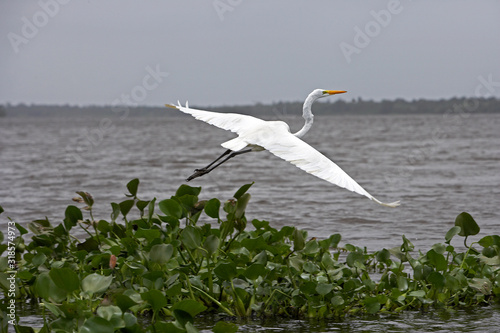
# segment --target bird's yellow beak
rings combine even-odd
[[[326,93],[330,95],[345,93],[348,91],[334,90],[326,90],[322,93]]]

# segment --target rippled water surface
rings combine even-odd
[[[451,312],[438,310],[431,312],[422,312],[410,311],[395,315],[378,316],[358,318],[350,318],[338,321],[324,320],[319,321],[313,320],[287,320],[283,319],[253,320],[238,322],[240,328],[238,332],[245,333],[251,333],[255,332],[268,333],[274,332],[279,333],[353,332],[361,332],[365,333],[378,332],[403,333],[452,332],[475,333],[499,333],[498,324],[500,320],[500,307],[494,305],[494,309],[490,307],[471,311],[461,310]],[[202,333],[209,333],[216,321],[212,318],[205,320],[205,325],[198,325]]]
[[[235,158],[210,174],[192,181],[190,185],[203,187],[201,198],[229,199],[241,185],[254,181],[247,217],[270,220],[273,226],[294,225],[307,230],[310,236],[324,237],[334,233],[342,234],[343,242],[367,246],[370,251],[400,245],[403,234],[414,243],[417,249],[428,250],[434,243],[442,241],[445,233],[453,226],[455,217],[462,211],[470,212],[481,227],[481,233],[472,240],[500,231],[500,115],[471,114],[461,118],[452,118],[441,115],[373,116],[317,116],[313,127],[304,140],[332,159],[373,195],[383,201],[402,200],[402,205],[395,209],[380,206],[363,197],[320,180],[266,152],[246,154]],[[232,134],[187,117],[170,116],[167,112],[165,117],[153,117],[51,118],[0,118],[0,203],[6,211],[0,217],[4,221],[7,216],[22,224],[32,220],[46,217],[55,222],[61,221],[66,207],[79,190],[90,192],[96,200],[95,217],[109,219],[110,203],[123,200],[127,182],[136,177],[140,179],[139,196],[145,199],[170,197],[195,168],[203,166],[225,150],[219,144],[232,138]],[[294,131],[303,125],[300,116],[281,117],[289,123]]]

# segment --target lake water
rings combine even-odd
[[[310,236],[322,238],[334,233],[340,233],[344,242],[365,247],[372,251],[400,245],[403,234],[415,244],[416,249],[427,250],[435,243],[443,241],[444,234],[454,225],[455,216],[464,211],[469,212],[481,226],[481,233],[470,240],[477,240],[486,235],[500,232],[500,115],[472,113],[452,116],[441,115],[369,116],[316,116],[313,128],[303,139],[333,160],[374,196],[386,203],[401,199],[402,205],[395,209],[380,206],[364,197],[332,185],[308,174],[266,152],[252,153],[239,156],[207,175],[189,182],[190,186],[202,186],[201,200],[216,197],[222,200],[229,199],[241,185],[255,181],[250,191],[252,197],[246,214],[248,218],[267,219],[276,229],[288,224],[308,230]],[[160,200],[170,197],[194,169],[205,165],[225,150],[219,145],[234,135],[188,117],[172,116],[173,110],[167,110],[164,117],[119,116],[46,118],[34,117],[0,118],[0,204],[5,210],[0,219],[5,222],[7,216],[22,224],[47,216],[53,223],[63,221],[65,207],[71,204],[76,191],[89,191],[96,201],[94,217],[109,219],[110,203],[123,201],[127,182],[134,178],[140,178],[139,197],[147,200],[155,197]],[[294,132],[302,126],[301,116],[277,115],[266,118],[287,120]],[[459,248],[463,240],[457,238],[451,243]],[[491,311],[499,319],[499,309]]]

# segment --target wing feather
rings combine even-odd
[[[374,201],[382,205],[390,207],[395,207],[399,205],[399,201],[391,203],[383,203],[370,194],[351,177],[336,164],[311,146],[284,129],[274,128],[273,132],[267,132],[265,136],[259,135],[252,138],[244,138],[249,142],[263,147],[274,155],[287,161],[295,165],[299,168],[319,178],[346,189],[365,196]]]
[[[267,121],[251,116],[232,113],[224,113],[214,112],[189,108],[187,102],[185,108],[179,103],[176,105],[165,105],[168,107],[174,108],[184,113],[192,115],[195,118],[217,127],[242,135],[250,131],[257,126],[265,124]]]

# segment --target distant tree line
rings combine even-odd
[[[357,99],[347,102],[340,99],[334,102],[319,102],[313,105],[313,114],[320,115],[350,114],[355,115],[402,114],[442,114],[450,112],[500,113],[500,98],[456,98],[436,100],[427,100],[423,99],[408,101],[402,99],[377,101]],[[0,107],[0,116],[108,116],[114,114],[136,116],[164,116],[168,110],[163,106],[156,107],[146,106],[98,106],[44,105],[29,105],[23,104],[13,105],[7,104]],[[198,108],[223,112],[231,112],[255,115],[301,115],[302,102],[277,102],[270,104],[264,104],[258,103],[253,105],[231,106],[198,106]],[[167,112],[171,115],[179,113]]]

